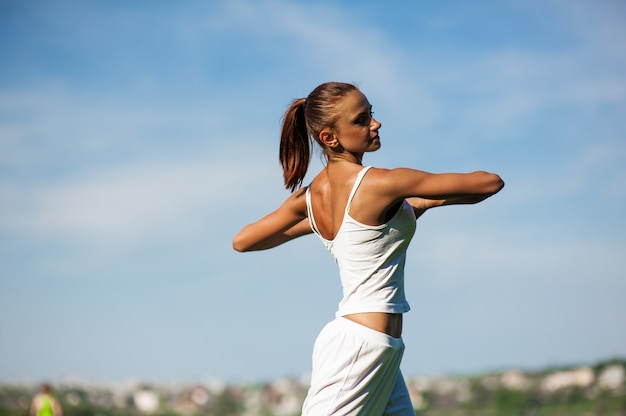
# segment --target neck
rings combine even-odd
[[[362,161],[363,155],[362,153],[332,153],[327,155],[328,165],[338,163],[351,163],[355,164],[362,165]]]

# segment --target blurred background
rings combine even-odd
[[[33,1],[1,0],[0,11],[0,382],[71,378],[96,380],[144,379],[157,380],[259,380],[308,375],[313,341],[324,324],[332,319],[341,294],[336,267],[320,242],[312,235],[268,252],[241,254],[231,250],[231,237],[244,225],[275,209],[287,196],[278,162],[278,138],[281,116],[292,99],[306,96],[318,84],[329,81],[355,82],[368,97],[381,124],[382,150],[366,156],[365,163],[388,168],[404,166],[435,172],[486,170],[499,173],[508,184],[501,193],[479,205],[441,208],[423,215],[410,249],[406,273],[407,293],[412,309],[405,317],[403,373],[408,376],[473,373],[504,368],[540,368],[547,365],[584,364],[626,355],[626,134],[626,3],[620,0],[584,1],[302,1]],[[310,177],[323,165],[315,154]]]

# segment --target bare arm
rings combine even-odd
[[[243,252],[269,249],[301,236],[308,234],[312,232],[307,216],[305,194],[305,190],[303,189],[293,194],[276,210],[257,221],[244,227],[233,238],[233,248],[237,251]]]
[[[406,199],[413,208],[417,219],[429,209],[440,206],[460,204],[474,204],[480,202],[498,192],[505,184],[498,175],[480,171],[462,174],[456,173],[435,174],[409,169],[400,168],[388,171],[383,170],[378,183],[386,189],[386,196],[393,201],[400,199]]]
[[[479,202],[500,191],[505,184],[497,174],[480,171],[469,173],[451,173],[435,174],[417,170],[402,168],[390,170],[383,170],[380,174],[378,184],[384,188],[384,192],[389,199],[398,200],[415,197],[432,200],[447,201],[439,203],[433,203],[434,206],[464,203],[474,203]]]

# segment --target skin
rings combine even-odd
[[[505,184],[498,175],[481,171],[469,173],[451,173],[435,174],[408,168],[385,169],[371,168],[366,174],[352,201],[349,214],[356,220],[367,225],[380,225],[389,220],[397,211],[403,201],[408,200],[418,218],[429,208],[447,205],[477,203],[498,192]],[[317,226],[322,236],[329,240],[334,239],[342,223],[346,205],[357,175],[362,168],[362,161],[364,153],[377,151],[382,145],[378,132],[382,125],[373,116],[370,103],[361,91],[354,91],[343,98],[339,104],[339,116],[334,126],[323,129],[318,136],[329,161],[312,182],[310,188],[313,211]],[[257,221],[244,227],[233,239],[233,249],[242,252],[269,249],[301,236],[312,233],[308,218],[305,194],[307,189],[303,188],[293,193],[276,210]],[[402,330],[402,314],[376,313],[348,314],[345,318],[394,337],[400,337]]]

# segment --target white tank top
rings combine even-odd
[[[328,240],[322,237],[316,225],[311,204],[310,187],[307,188],[306,197],[309,220],[313,231],[318,235],[338,264],[343,291],[343,298],[339,304],[336,316],[367,312],[403,313],[411,309],[405,297],[404,284],[404,268],[407,248],[416,228],[416,218],[412,207],[405,201],[397,212],[387,223],[374,226],[362,224],[349,215],[351,202],[364,176],[370,167],[365,167],[358,174],[346,206],[343,221],[334,239]]]

